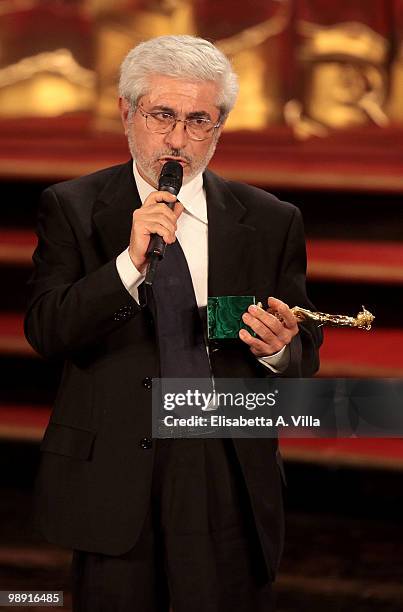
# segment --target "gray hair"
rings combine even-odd
[[[220,50],[207,40],[189,35],[168,35],[154,38],[139,44],[130,51],[121,65],[119,87],[119,95],[129,101],[134,107],[139,98],[148,92],[149,86],[148,77],[154,74],[159,74],[176,78],[200,81],[214,81],[221,87],[218,103],[220,110],[221,118],[225,118],[234,106],[239,89],[237,76],[233,70],[230,61]]]

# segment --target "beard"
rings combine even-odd
[[[167,147],[155,152],[152,157],[146,157],[143,153],[141,146],[138,145],[133,135],[133,130],[131,125],[129,125],[128,134],[128,144],[130,152],[140,172],[150,184],[157,188],[162,167],[159,160],[165,157],[179,157],[187,162],[184,167],[183,184],[190,182],[197,174],[204,171],[215,152],[218,140],[218,136],[213,135],[212,141],[205,155],[202,157],[191,156],[181,149],[174,149]]]

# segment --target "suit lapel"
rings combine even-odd
[[[101,246],[108,260],[117,256],[129,245],[132,222],[132,214],[135,209],[141,207],[141,201],[137,189],[132,170],[132,159],[128,163],[121,166],[118,171],[108,182],[100,194],[94,208],[93,220]]]
[[[255,238],[255,228],[241,222],[246,213],[246,208],[233,194],[225,181],[210,171],[206,171],[204,175],[204,187],[206,191],[208,222],[208,296],[231,295],[241,295],[250,290],[252,283],[249,275],[253,265],[253,242]]]
[[[253,284],[249,275],[253,265],[253,244],[256,228],[241,222],[246,213],[246,208],[233,194],[225,181],[210,171],[206,171],[203,176],[207,202],[208,228],[208,296],[247,294]],[[101,192],[94,206],[93,221],[102,250],[108,260],[118,256],[129,245],[133,211],[141,206],[141,202],[132,171],[132,159],[126,164],[120,166]]]

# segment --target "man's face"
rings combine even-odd
[[[147,127],[145,118],[137,108],[136,112],[130,112],[129,102],[121,98],[120,105],[122,118],[129,144],[130,151],[136,162],[140,175],[156,188],[162,167],[169,160],[178,160],[183,167],[185,184],[205,168],[213,155],[222,127],[212,130],[204,141],[197,141],[190,138],[182,122],[177,123],[172,131],[165,134],[152,133]],[[149,80],[149,92],[137,101],[137,106],[145,112],[168,111],[180,119],[198,116],[211,120],[213,125],[218,122],[219,110],[217,103],[219,91],[217,84],[210,82],[201,82],[185,80],[154,74]]]

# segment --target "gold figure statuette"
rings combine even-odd
[[[362,311],[358,312],[357,317],[346,316],[348,315],[330,314],[311,311],[307,309],[296,306],[290,309],[299,321],[309,319],[317,321],[322,325],[329,325],[337,327],[353,327],[361,329],[370,330],[373,322],[375,318],[373,314],[367,310],[363,305],[362,307]],[[256,306],[262,307],[261,301]]]

